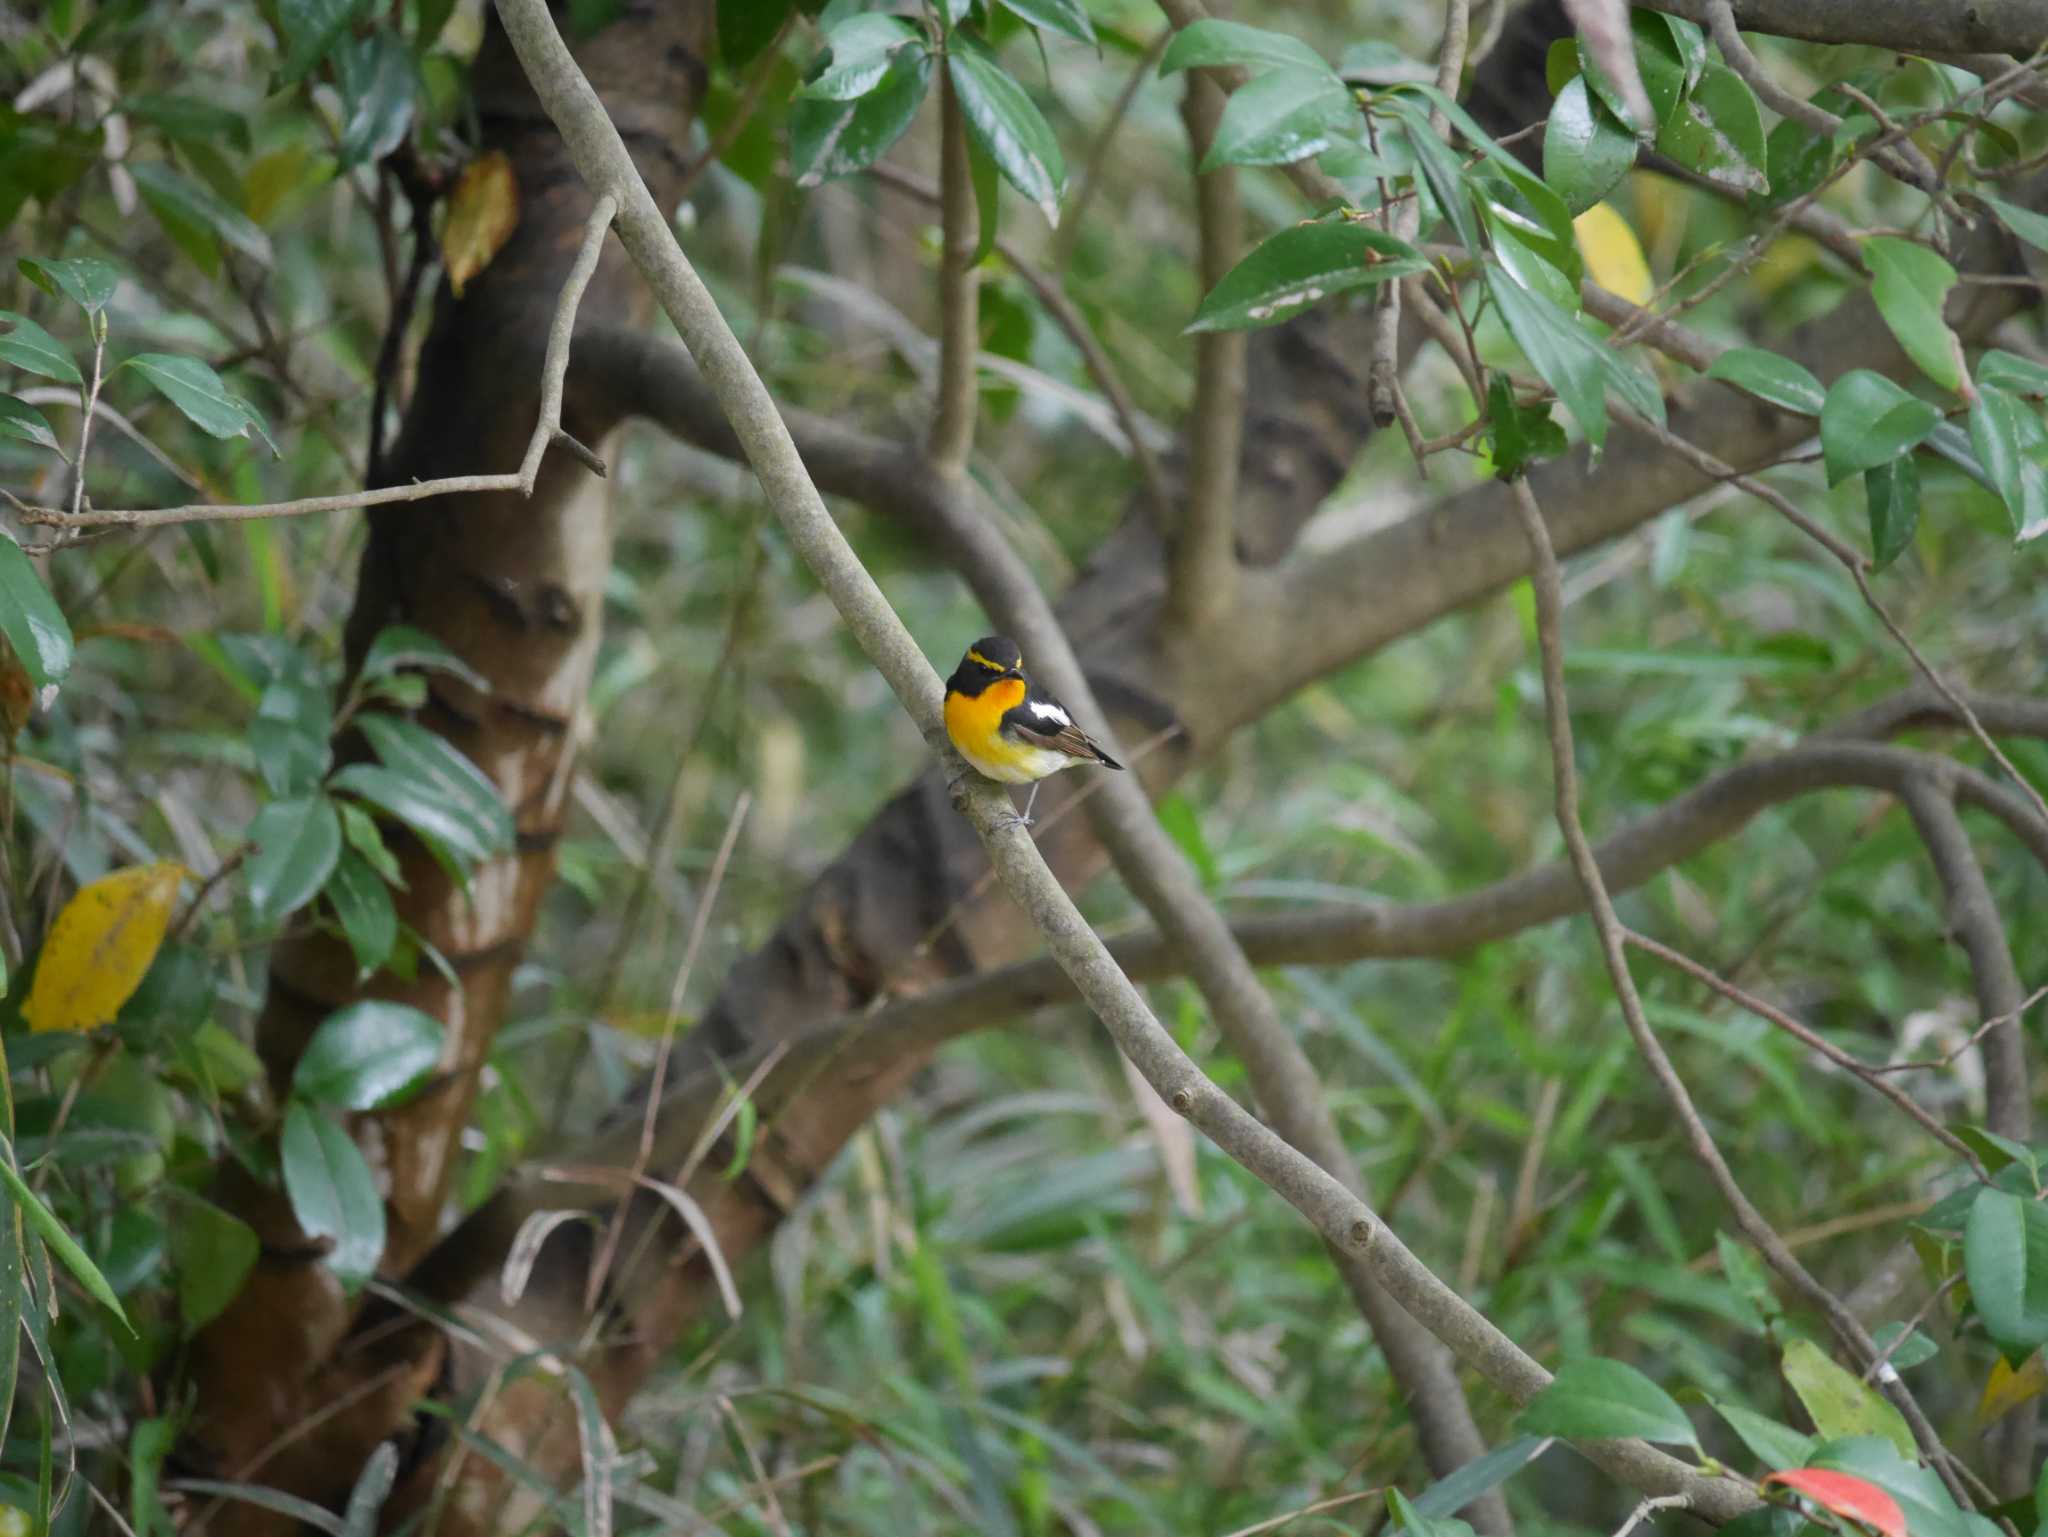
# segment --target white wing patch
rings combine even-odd
[[[1029,702],[1029,710],[1035,719],[1045,723],[1056,729],[1072,725],[1072,719],[1064,709],[1055,703],[1034,700]]]

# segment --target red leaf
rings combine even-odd
[[[1863,1479],[1843,1473],[1820,1469],[1794,1469],[1770,1473],[1763,1484],[1780,1483],[1835,1513],[1864,1524],[1889,1537],[1907,1537],[1907,1524],[1903,1511],[1891,1494]]]

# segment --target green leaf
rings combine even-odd
[[[381,713],[366,713],[356,723],[385,767],[441,800],[463,818],[470,831],[469,842],[487,856],[511,849],[515,833],[510,815],[494,784],[446,739],[409,720]]]
[[[1920,508],[1920,477],[1916,455],[1909,453],[1865,471],[1864,479],[1874,567],[1880,570],[1892,563],[1910,544],[1917,526]]]
[[[359,980],[367,977],[389,961],[398,937],[398,920],[387,884],[358,852],[344,849],[324,889],[356,958]]]
[[[62,612],[25,553],[13,540],[0,534],[0,628],[38,691],[61,683],[67,675],[73,655],[73,635]]]
[[[1932,381],[1953,392],[1961,383],[1962,357],[1959,343],[1942,316],[1945,299],[1957,280],[1956,270],[1936,252],[1913,242],[1891,237],[1874,237],[1865,240],[1861,248],[1872,274],[1872,295],[1883,318],[1910,358]]]
[[[280,77],[283,84],[295,83],[321,61],[364,8],[367,0],[278,0],[277,17],[283,55]]]
[[[443,1046],[442,1022],[412,1006],[373,999],[360,1001],[333,1013],[317,1028],[293,1071],[292,1093],[308,1103],[338,1110],[367,1111],[390,1107],[405,1100],[437,1066]]]
[[[2038,1202],[1988,1187],[1979,1193],[1963,1229],[1965,1271],[1973,1301],[1991,1337],[2011,1361],[2016,1361],[2048,1342],[2048,1210]]]
[[[1922,442],[1942,419],[1938,408],[1913,396],[1889,378],[1869,370],[1854,370],[1838,378],[1829,389],[1819,417],[1827,482],[1831,487],[1852,475],[1893,459]]]
[[[1547,1437],[1521,1436],[1464,1465],[1428,1487],[1410,1503],[1415,1513],[1425,1516],[1449,1516],[1464,1508],[1474,1500],[1504,1482],[1527,1466],[1552,1443]]]
[[[1912,1461],[1914,1454],[1898,1448],[1895,1442],[1869,1435],[1831,1440],[1819,1448],[1809,1460],[1808,1466],[1844,1472],[1863,1478],[1893,1496],[1903,1510],[1911,1537],[1989,1537],[1998,1530],[1987,1521],[1965,1514],[1956,1506],[1937,1473]]]
[[[48,448],[63,456],[63,450],[47,421],[39,411],[25,402],[10,395],[0,394],[0,433]]]
[[[1939,1353],[1939,1348],[1933,1340],[1917,1329],[1901,1344],[1893,1348],[1892,1343],[1907,1327],[1903,1322],[1894,1321],[1880,1325],[1872,1331],[1873,1342],[1880,1351],[1890,1350],[1889,1361],[1894,1368],[1903,1371],[1932,1359]]]
[[[1516,399],[1511,382],[1505,373],[1494,372],[1489,380],[1487,403],[1492,460],[1495,473],[1500,479],[1512,479],[1537,460],[1562,454],[1568,445],[1565,432],[1552,418],[1548,402],[1523,407]]]
[[[1380,105],[1400,122],[1422,181],[1466,248],[1476,253],[1484,249],[1478,217],[1468,190],[1465,170],[1459,157],[1430,126],[1427,115],[1402,98],[1391,95]]]
[[[406,884],[397,860],[385,842],[374,818],[361,807],[351,802],[337,802],[346,841],[389,886],[403,890]]]
[[[1058,201],[1065,187],[1065,166],[1051,129],[1023,89],[1008,75],[990,53],[961,33],[951,40],[946,64],[966,124],[1007,181],[1041,209],[1050,223],[1057,225]]]
[[[1956,1135],[1977,1154],[1988,1172],[1994,1175],[2008,1166],[2017,1165],[2023,1169],[2036,1188],[2040,1188],[2041,1172],[2039,1156],[2023,1143],[1976,1125],[1967,1125],[1956,1128]]]
[[[1748,85],[1732,71],[1719,64],[1708,64],[1678,110],[1665,120],[1655,143],[1659,152],[1718,183],[1750,194],[1768,191],[1766,146],[1759,103]]]
[[[245,401],[229,392],[214,370],[199,359],[163,353],[143,353],[130,357],[120,366],[135,369],[200,429],[218,438],[244,437],[253,429],[267,444],[271,442],[260,414]]]
[[[892,147],[912,122],[928,90],[933,56],[925,50],[905,49],[896,54],[881,83],[855,102],[828,102],[797,99],[791,103],[789,121],[791,168],[798,187],[810,187],[866,169]]]
[[[212,242],[217,238],[262,265],[271,264],[270,241],[260,227],[210,189],[190,180],[163,161],[126,161],[140,193],[175,241],[210,277],[218,268],[218,253]]]
[[[1820,415],[1827,395],[1817,379],[1803,366],[1790,358],[1759,348],[1737,347],[1720,354],[1707,369],[1707,377],[1721,380],[1782,409],[1809,416]]]
[[[357,763],[345,767],[331,778],[332,788],[354,794],[440,846],[449,857],[469,866],[487,857],[489,852],[478,840],[474,821],[425,785],[383,766]]]
[[[1162,797],[1155,808],[1159,821],[1194,869],[1203,887],[1213,890],[1220,884],[1220,871],[1213,852],[1203,834],[1198,815],[1186,796],[1175,792]]]
[[[1240,329],[1279,323],[1292,318],[1303,307],[1330,295],[1427,270],[1427,262],[1407,242],[1361,223],[1343,222],[1300,225],[1282,230],[1260,244],[1224,276],[1200,304],[1187,332]]]
[[[2048,531],[2048,467],[2041,459],[2048,447],[2048,433],[2035,409],[1998,387],[1983,384],[1969,415],[1970,442],[1987,475],[2005,501],[2018,540],[2024,542]]]
[[[1977,384],[1999,388],[2017,396],[2038,400],[2048,398],[2048,365],[2002,350],[1994,349],[1981,354],[1975,370]]]
[[[181,1491],[236,1500],[289,1517],[331,1537],[343,1537],[342,1523],[330,1510],[295,1496],[260,1485],[202,1478],[180,1478],[174,1486]]]
[[[1386,1494],[1391,1521],[1387,1524],[1390,1531],[1404,1533],[1409,1537],[1472,1537],[1473,1529],[1468,1523],[1448,1515],[1432,1517],[1421,1512],[1396,1488],[1389,1487]]]
[[[397,148],[411,127],[419,84],[411,50],[397,30],[386,26],[360,39],[350,38],[336,54],[337,76],[343,102],[343,124],[339,150],[340,169],[377,162]]]
[[[1974,196],[1994,212],[2003,223],[2019,238],[2040,249],[2048,252],[2048,216],[2013,203],[1981,192],[1974,192]]]
[[[1692,1424],[1677,1402],[1639,1371],[1623,1362],[1597,1357],[1582,1357],[1561,1365],[1553,1381],[1525,1406],[1516,1423],[1523,1432],[1573,1439],[1637,1438],[1659,1443],[1699,1445]]]
[[[374,1275],[386,1241],[385,1211],[371,1171],[358,1146],[336,1120],[296,1100],[287,1109],[279,1146],[283,1181],[297,1222],[308,1238],[333,1240],[324,1259],[350,1295]]]
[[[924,35],[899,17],[858,13],[836,24],[824,38],[829,60],[822,72],[795,92],[797,99],[844,102],[856,100],[877,88],[889,73],[898,53],[907,48],[924,49]]]
[[[1206,171],[1229,165],[1286,165],[1320,154],[1348,135],[1360,121],[1351,88],[1325,70],[1282,67],[1257,76],[1230,94],[1200,169]]]
[[[313,794],[269,802],[250,824],[249,837],[257,847],[244,868],[252,914],[260,926],[272,926],[313,899],[330,876],[341,850],[341,833],[335,808],[325,795]]]
[[[1547,121],[1543,143],[1543,171],[1545,180],[1562,196],[1569,210],[1576,215],[1590,209],[1620,182],[1635,163],[1638,148],[1636,138],[1591,93],[1583,75],[1577,75],[1560,90]]]
[[[170,1253],[178,1275],[180,1314],[188,1331],[196,1330],[217,1317],[233,1299],[259,1256],[260,1244],[254,1231],[246,1223],[198,1197],[181,1191],[180,1210],[171,1230]]]
[[[1611,376],[1608,351],[1557,305],[1517,283],[1497,261],[1488,261],[1488,285],[1509,332],[1537,372],[1556,393],[1596,451],[1604,444],[1608,421],[1604,395]]]
[[[48,259],[23,257],[17,263],[20,270],[47,293],[68,297],[91,315],[105,308],[121,280],[118,271],[107,263],[89,258]]]
[[[246,154],[251,144],[248,116],[215,102],[184,94],[148,94],[123,98],[118,108],[123,114],[155,126],[173,140],[217,145],[223,143]]]
[[[177,1442],[178,1422],[170,1418],[154,1417],[137,1420],[129,1441],[130,1529],[136,1534],[147,1534],[173,1529],[158,1494],[164,1463]]]
[[[1234,65],[1255,68],[1273,66],[1331,73],[1327,64],[1316,50],[1298,37],[1230,21],[1204,18],[1176,31],[1160,59],[1159,74],[1163,76],[1190,68]]]
[[[1780,1369],[1822,1436],[1829,1439],[1851,1436],[1878,1436],[1889,1442],[1905,1456],[1916,1455],[1915,1442],[1901,1415],[1876,1389],[1836,1363],[1811,1340],[1794,1338],[1785,1348]]]
[[[1710,1399],[1711,1405],[1737,1435],[1747,1449],[1770,1471],[1802,1466],[1819,1444],[1818,1438],[1804,1434],[1769,1417],[1734,1404]]]
[[[352,1489],[344,1511],[341,1537],[374,1537],[379,1530],[378,1517],[396,1482],[398,1463],[398,1447],[394,1441],[384,1441],[372,1452]],[[596,1523],[586,1525],[586,1531],[595,1531]]]
[[[1058,33],[1090,46],[1097,46],[1097,37],[1081,0],[1001,0],[1005,7],[1040,30]]]
[[[63,383],[82,386],[83,378],[69,351],[37,323],[15,312],[0,310],[0,322],[10,327],[8,333],[0,336],[0,360],[28,372],[54,378]]]
[[[477,692],[488,694],[491,690],[487,679],[435,636],[409,625],[391,625],[378,632],[364,656],[358,675],[365,679],[373,679],[406,670],[441,672],[453,676]]]
[[[792,8],[792,0],[757,0],[751,4],[718,6],[716,18],[720,54],[726,66],[733,71],[743,70],[774,41]]]
[[[35,1232],[90,1296],[107,1308],[131,1334],[135,1333],[117,1297],[99,1269],[51,1211],[15,1170],[12,1146],[0,1148],[0,1180],[27,1227]]]

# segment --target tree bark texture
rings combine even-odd
[[[550,453],[532,498],[478,494],[374,512],[346,638],[351,667],[383,627],[402,622],[433,634],[489,681],[488,694],[436,674],[419,722],[447,737],[491,778],[514,815],[515,850],[475,870],[466,896],[413,838],[386,827],[406,875],[398,915],[445,956],[460,986],[423,961],[410,984],[386,972],[362,990],[346,945],[321,935],[278,946],[256,1045],[280,1094],[310,1033],[331,1011],[366,994],[411,1003],[445,1022],[447,1046],[429,1090],[405,1106],[356,1119],[356,1137],[385,1184],[389,1237],[381,1272],[402,1278],[440,1235],[461,1132],[554,864],[597,644],[611,549],[609,487],[564,453]],[[200,1411],[181,1457],[198,1472],[275,1484],[330,1502],[345,1495],[362,1460],[441,1374],[440,1351],[412,1338],[390,1350],[340,1351],[352,1309],[294,1224],[283,1197],[232,1175],[219,1197],[257,1228],[264,1254],[241,1295],[197,1340],[189,1368]],[[388,482],[516,469],[535,421],[546,328],[593,203],[493,21],[473,72],[482,151],[503,151],[516,173],[520,214],[512,238],[458,299],[441,286],[401,434],[389,459]],[[705,84],[711,0],[632,5],[580,51],[658,197],[679,185],[684,138]],[[581,303],[584,323],[642,324],[648,305],[631,266],[611,244]],[[389,1381],[312,1435],[250,1467],[279,1433],[380,1375]],[[235,1503],[213,1518],[216,1533],[289,1529],[276,1515]],[[563,427],[600,451],[616,425],[567,399]]]

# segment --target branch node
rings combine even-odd
[[[609,476],[604,459],[566,430],[556,425],[552,432],[551,440],[554,445],[562,448],[594,474],[601,478]]]

